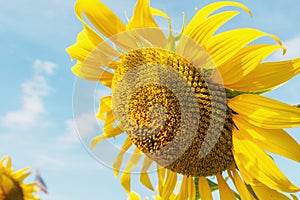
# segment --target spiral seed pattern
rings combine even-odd
[[[181,106],[176,95],[171,89],[157,83],[147,84],[140,87],[130,95],[129,104],[127,106],[120,102],[117,108],[119,112],[124,113],[119,119],[124,125],[124,130],[128,135],[131,140],[139,149],[158,163],[175,172],[195,177],[215,175],[229,168],[233,164],[232,143],[232,129],[234,125],[232,119],[232,111],[227,105],[226,95],[224,97],[224,88],[220,85],[207,81],[205,77],[210,73],[205,73],[201,70],[197,70],[191,63],[175,53],[160,49],[147,48],[132,51],[122,56],[118,67],[114,74],[112,89],[125,74],[132,69],[138,66],[145,65],[160,65],[170,67],[176,71],[190,87],[197,99],[196,103],[186,95],[184,90],[180,91],[180,86],[178,80],[173,80],[175,77],[165,77],[165,79],[171,82],[174,86],[179,88],[180,94],[184,97],[190,111],[186,116],[182,116]],[[179,128],[185,128],[181,123],[183,117],[187,117],[191,121],[195,120],[195,115],[200,115],[200,120],[196,134],[178,134]],[[139,79],[139,73],[131,81],[144,81]],[[164,161],[170,159],[175,161],[166,165]],[[149,70],[149,74],[155,76],[158,72],[154,72]],[[204,157],[200,156],[202,150],[207,152]],[[164,148],[173,142],[173,148]],[[174,155],[180,155],[179,157],[173,158]],[[175,136],[179,139],[174,141]],[[188,146],[188,148],[182,148]]]

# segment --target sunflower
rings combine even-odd
[[[250,10],[241,3],[229,1],[214,2],[199,10],[187,25],[183,25],[182,31],[175,35],[171,26],[171,20],[166,13],[151,7],[149,0],[137,0],[132,16],[125,25],[105,4],[97,0],[78,0],[75,6],[76,15],[83,24],[83,29],[78,35],[77,42],[66,50],[73,59],[78,59],[71,71],[81,78],[92,81],[97,81],[111,89],[111,95],[101,98],[97,117],[104,121],[103,133],[92,140],[92,150],[102,140],[126,135],[126,139],[113,165],[116,177],[122,171],[120,178],[121,184],[130,195],[131,171],[142,162],[140,182],[153,191],[152,182],[148,173],[150,166],[157,165],[158,192],[161,199],[195,199],[196,193],[200,194],[201,199],[212,199],[210,177],[216,178],[221,199],[237,199],[227,183],[227,177],[231,179],[242,199],[289,199],[281,192],[294,194],[300,189],[288,180],[268,153],[273,153],[300,162],[300,145],[283,129],[300,126],[300,109],[260,95],[271,90],[286,82],[300,72],[300,59],[275,62],[265,62],[266,58],[277,50],[287,51],[276,36],[253,28],[241,28],[220,32],[219,28],[225,23],[239,14],[238,9],[244,10],[251,15]],[[135,150],[125,169],[121,170],[124,155],[130,148]],[[154,19],[167,20],[168,30],[161,29]],[[174,195],[176,183],[181,179],[181,184],[178,194]],[[260,44],[255,40],[263,37],[271,41]],[[224,11],[223,7],[231,7]]]
[[[37,184],[33,183],[28,184],[23,182],[23,180],[31,174],[27,171],[30,169],[26,168],[22,169],[16,172],[13,170],[10,157],[6,156],[0,161],[0,199],[3,200],[39,200],[39,198],[33,195],[37,190],[36,185]]]

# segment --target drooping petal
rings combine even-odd
[[[162,199],[169,199],[170,196],[173,192],[176,185],[177,177],[177,173],[175,172],[170,171],[172,170],[168,170],[167,173],[167,179],[166,177],[165,185],[162,192]]]
[[[252,140],[262,148],[270,152],[289,158],[294,160],[298,162],[300,162],[300,146],[287,132],[282,129],[266,129],[260,128],[250,124],[237,116],[235,117],[234,118],[234,122],[241,132],[246,132],[251,136]]]
[[[119,33],[125,31],[125,26],[121,20],[104,4],[98,0],[78,0],[76,5],[76,9],[80,12],[84,12],[86,16],[97,29],[104,35],[109,38],[110,37]]]
[[[92,66],[82,62],[78,61],[72,68],[72,72],[82,79],[92,81],[98,81],[102,83],[104,85],[111,88],[113,75],[112,73],[107,71],[100,67],[96,67],[95,65]]]
[[[189,199],[193,200],[196,196],[196,189],[194,180],[192,176],[190,176],[187,178],[188,180],[187,179],[188,183],[188,195]]]
[[[118,177],[120,171],[120,167],[121,168],[124,155],[127,151],[132,145],[132,143],[130,139],[130,138],[127,137],[122,147],[113,164],[114,175],[117,177]]]
[[[300,109],[278,101],[265,97],[259,95],[249,94],[242,94],[244,95],[239,95],[233,98],[228,100],[228,104],[231,109],[238,113],[238,116],[244,119],[250,123],[261,128],[272,129],[290,128],[300,125]]]
[[[262,183],[276,190],[279,190],[285,192],[295,192],[300,191],[300,189],[289,181],[271,158],[261,148],[251,141],[251,137],[245,132],[238,131],[237,129],[233,129],[233,151],[236,164],[243,177],[248,184],[252,185],[256,185],[257,180]]]
[[[278,192],[261,183],[254,186],[252,186],[252,188],[255,193],[259,199],[268,200],[289,200],[289,198],[281,193]]]
[[[133,168],[137,165],[141,158],[142,154],[141,154],[139,149],[137,148],[136,148],[132,156],[128,162],[123,173],[122,174],[120,178],[121,185],[123,186],[127,193],[130,193],[131,183],[131,172]]]
[[[300,73],[300,58],[286,61],[276,62],[268,62],[257,65],[252,71],[244,76],[235,84],[228,84],[227,87],[230,88],[242,91],[261,91],[271,89],[277,86],[286,82],[295,76]]]
[[[125,172],[121,175],[120,180],[120,182],[123,187],[127,193],[130,193],[131,187],[131,174],[126,172]]]
[[[266,36],[270,37],[277,41],[280,45],[281,44],[280,40],[275,36],[255,29],[249,28],[239,28],[241,29],[236,29],[223,32],[218,34],[213,37],[207,42],[206,49],[207,51],[210,55],[216,66],[219,66],[229,60],[235,55],[243,48],[250,43],[254,41],[259,38]]]
[[[165,168],[158,165],[157,164],[157,168],[158,182],[158,190],[160,195],[162,195],[164,184],[164,182],[166,171],[170,171],[165,169]]]
[[[153,162],[153,160],[152,160],[146,156],[145,156],[141,172],[140,176],[140,180],[142,184],[151,190],[155,190],[154,189],[151,182],[150,178],[147,171],[148,171],[149,168]]]
[[[92,151],[101,141],[106,139],[115,137],[121,134],[122,132],[123,134],[123,130],[120,127],[116,126],[115,128],[109,129],[104,132],[104,133],[97,136],[92,139],[90,147]]]
[[[129,196],[128,200],[141,200],[140,196],[135,192],[131,192],[129,195]]]
[[[188,177],[187,176],[183,176],[183,177],[180,190],[178,195],[176,196],[175,200],[187,200],[188,198],[188,192],[187,194],[188,188],[188,179],[187,181]]]
[[[229,172],[230,173],[228,173],[233,182],[239,193],[241,197],[241,199],[254,200],[253,196],[250,193],[247,188],[245,184],[240,177],[238,173],[237,173],[235,168],[232,168],[231,172],[233,173],[232,175],[228,169]]]
[[[112,111],[112,97],[110,96],[105,96],[100,99],[100,103],[98,112],[96,116],[98,118],[102,120],[105,120],[106,118],[106,114]]]
[[[233,192],[228,185],[224,179],[222,175],[218,174],[216,176],[217,178],[219,190],[220,195],[220,199],[223,200],[236,200],[236,198]]]
[[[239,81],[245,76],[255,69],[257,65],[258,65],[268,56],[275,51],[281,48],[284,48],[280,45],[261,44],[257,45],[253,45],[246,47],[242,49],[235,55],[229,60],[220,66],[219,65],[218,69],[221,74],[223,81],[225,87],[227,88],[234,89],[238,89],[235,87],[240,87],[239,85]]]
[[[210,200],[214,199],[212,197],[212,193],[207,180],[206,177],[200,177],[199,180],[199,191],[201,199],[206,200]]]
[[[91,149],[94,149],[96,145],[100,143],[102,140],[118,136],[119,135],[124,132],[118,125],[114,126],[114,124],[116,121],[113,115],[113,113],[111,107],[111,96],[108,96],[101,98],[100,103],[99,110],[96,116],[101,119],[105,121],[103,131],[104,133],[100,135],[93,138],[91,144]]]

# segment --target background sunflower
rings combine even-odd
[[[5,156],[0,162],[0,199],[3,200],[33,200],[37,200],[41,199],[33,194],[38,191],[36,183],[25,183],[24,180],[26,178],[31,174],[28,172],[29,168],[25,168],[18,171],[14,171],[12,167],[11,157]]]

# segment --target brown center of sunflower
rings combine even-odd
[[[113,103],[113,109],[117,110],[117,117],[121,124],[123,129],[128,135],[131,140],[140,150],[153,159],[159,164],[175,172],[196,177],[214,175],[228,169],[233,162],[232,145],[232,130],[233,124],[231,111],[228,107],[222,86],[215,83],[210,83],[207,78],[209,76],[206,70],[197,70],[190,62],[174,53],[162,49],[146,48],[132,51],[122,56],[118,68],[115,73],[113,81],[113,97],[118,90],[118,100]],[[174,71],[181,76],[174,81],[174,76],[169,78],[167,73],[160,77],[158,76],[160,69],[165,69],[165,66],[169,67],[169,71]],[[126,75],[139,66],[144,66],[144,72],[138,71],[131,74],[127,82],[121,81]],[[184,87],[182,86],[182,82],[186,82],[195,97],[196,101],[192,99]],[[181,130],[186,130],[196,122],[195,134]],[[126,95],[129,96],[127,100],[121,98]],[[136,86],[136,89],[129,91],[132,86]],[[183,114],[182,109],[187,109],[188,111]],[[162,78],[166,84],[161,84]],[[181,106],[183,101],[186,106]],[[187,118],[186,122],[182,118]],[[150,82],[152,79],[157,81]],[[129,84],[133,85],[125,87]]]
[[[10,176],[0,172],[0,200],[23,200],[23,192],[21,187],[17,181],[16,181],[11,177]]]

